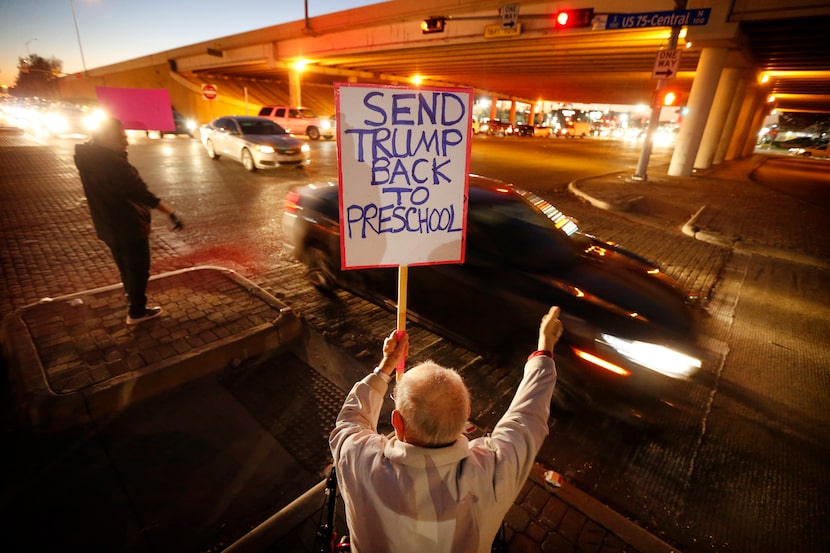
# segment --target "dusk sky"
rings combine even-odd
[[[0,85],[14,86],[18,73],[18,59],[33,54],[49,59],[53,57],[62,61],[65,74],[83,71],[82,54],[87,70],[195,43],[288,22],[305,19],[305,0],[0,0]],[[310,17],[372,4],[379,0],[307,0]]]

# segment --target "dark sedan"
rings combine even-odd
[[[669,410],[681,409],[689,394],[688,381],[701,367],[695,343],[696,310],[679,286],[655,265],[619,247],[579,232],[575,223],[543,199],[499,181],[470,176],[465,263],[409,267],[407,315],[415,321],[477,351],[493,355],[500,361],[515,361],[519,352],[532,351],[538,321],[550,305],[560,305],[566,333],[555,351],[560,379],[560,400],[580,399],[607,413],[629,420],[660,422]],[[310,277],[317,287],[327,291],[339,285],[380,304],[395,307],[397,269],[340,270],[338,186],[330,183],[292,189],[286,197],[283,224],[287,247],[308,266]]]

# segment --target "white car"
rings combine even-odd
[[[259,169],[272,169],[282,166],[293,166],[302,168],[309,163],[310,147],[302,140],[292,137],[279,125],[265,118],[246,116],[224,116],[217,119],[201,127],[201,140],[205,147],[210,158],[216,160],[225,155],[242,163],[246,170],[253,172]]]

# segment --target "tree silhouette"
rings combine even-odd
[[[49,98],[55,95],[56,90],[55,81],[61,76],[63,61],[53,58],[47,59],[32,53],[28,58],[19,58],[19,71],[15,86],[9,91],[13,95],[19,97],[40,97]]]

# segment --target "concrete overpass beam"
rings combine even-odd
[[[697,169],[706,169],[711,167],[718,147],[737,86],[742,72],[741,68],[728,67],[722,71],[697,154],[693,166]]]
[[[703,49],[698,65],[695,78],[690,92],[688,106],[689,112],[685,121],[681,127],[668,172],[672,176],[691,176],[694,162],[721,74],[729,50],[724,47],[711,47]]]

